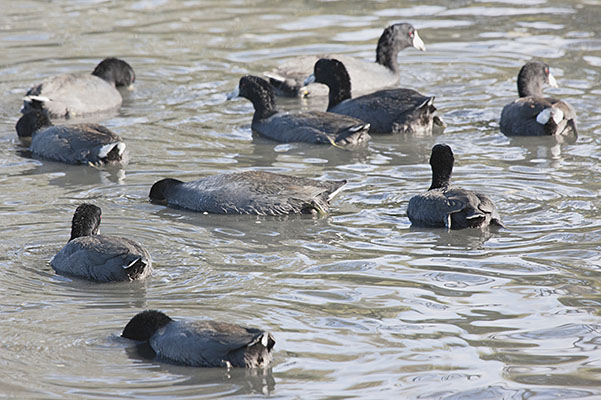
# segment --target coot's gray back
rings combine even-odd
[[[434,96],[425,96],[416,91],[409,89],[389,89],[341,102],[328,111],[349,116],[368,122],[370,126],[369,133],[374,134],[409,134],[428,135],[432,134],[433,123],[437,109],[433,106]]]
[[[100,282],[125,281],[143,279],[151,274],[150,254],[144,248],[134,241],[125,238],[99,235],[79,237],[68,242],[51,260],[51,266],[58,274]]]
[[[135,75],[132,67],[124,61],[113,57],[109,57],[100,62],[92,73],[70,73],[46,78],[40,83],[33,86],[27,93],[25,97],[22,112],[26,113],[34,109],[45,110],[51,118],[72,118],[85,116],[91,114],[116,110],[122,105],[122,96],[116,88],[121,86],[130,87],[135,80]]]
[[[149,343],[159,358],[186,365],[201,367],[245,367],[250,368],[267,366],[272,360],[271,348],[275,342],[269,333],[253,328],[247,328],[232,324],[213,321],[172,321],[160,329],[150,338]]]
[[[411,198],[407,210],[408,217],[414,226],[429,227],[444,227],[448,229],[457,229],[485,227],[491,225],[502,227],[501,219],[491,199],[485,194],[451,186],[446,188],[432,189],[425,193]]]
[[[106,282],[142,279],[150,275],[152,266],[149,254],[144,248],[135,242],[125,238],[98,235],[101,218],[101,209],[93,204],[83,203],[78,206],[73,216],[71,226],[71,236],[69,242],[51,259],[51,265],[57,273],[98,282]]]
[[[493,202],[484,194],[452,186],[450,184],[454,160],[454,155],[449,145],[437,144],[432,149],[430,160],[432,171],[432,182],[428,191],[410,198],[407,210],[408,217],[414,226],[429,227],[446,227],[447,229],[484,228],[490,225],[503,227],[500,217]]]
[[[277,113],[264,120],[253,120],[251,127],[254,131],[263,136],[283,143],[298,142],[331,145],[342,148],[353,149],[365,145],[370,139],[369,131],[370,125],[354,117],[326,112],[309,111],[298,113]]]
[[[74,118],[102,112],[108,112],[119,109],[122,103],[122,96],[116,88],[99,77],[89,74],[80,73],[76,74],[66,74],[47,78],[29,90],[24,102],[23,113],[35,108],[46,109],[51,118]]]
[[[32,110],[22,115],[15,126],[19,138],[30,141],[30,149],[33,154],[48,159],[73,164],[91,164],[95,165],[108,164],[118,164],[125,165],[127,161],[125,146],[120,137],[102,125],[89,123],[64,125],[54,125],[50,120],[46,111],[42,110]]]
[[[249,171],[240,173],[215,175],[190,182],[176,182],[163,190],[164,199],[170,205],[202,212],[224,214],[284,215],[294,213],[304,213],[314,211],[325,213],[329,208],[329,201],[346,181],[321,181],[259,171]]]
[[[48,159],[71,164],[88,164],[99,165],[113,163],[124,165],[128,159],[124,158],[126,145],[120,137],[102,125],[94,124],[77,124],[73,125],[58,125],[42,129],[33,136],[30,148],[32,153]]]

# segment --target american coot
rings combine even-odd
[[[356,147],[364,144],[371,138],[368,134],[369,124],[355,118],[331,113],[310,111],[297,113],[279,113],[275,104],[275,98],[272,88],[264,79],[254,76],[245,76],[240,79],[238,87],[228,95],[228,100],[239,96],[250,100],[253,104],[255,110],[251,126],[252,130],[268,138],[281,142],[302,142],[318,144],[329,144],[339,147]]]
[[[431,227],[446,227],[447,229],[482,228],[490,225],[504,227],[495,206],[490,198],[484,194],[452,186],[450,184],[454,158],[451,148],[447,145],[437,144],[432,149],[430,160],[432,171],[432,184],[426,193],[412,197],[409,202],[407,213],[410,220],[414,226]]]
[[[147,251],[140,245],[132,240],[117,237],[98,235],[101,218],[101,209],[93,204],[84,203],[77,207],[72,222],[71,237],[69,241],[51,260],[51,266],[57,273],[98,282],[127,281],[143,279],[151,274],[151,260]]]
[[[115,164],[123,165],[127,164],[126,146],[120,137],[102,125],[89,123],[69,125],[53,125],[44,110],[31,110],[21,117],[16,125],[17,134],[21,138],[31,138],[30,150],[34,154],[47,159],[72,164],[90,164],[94,165]]]
[[[376,51],[376,62],[368,62],[349,56],[339,55],[333,56],[344,63],[352,80],[355,93],[368,93],[381,89],[394,86],[399,82],[399,68],[397,60],[399,51],[412,46],[421,51],[425,51],[425,46],[416,29],[410,23],[399,23],[386,27],[379,40]],[[320,85],[305,86],[302,81],[313,71],[313,67],[319,58],[331,58],[330,54],[320,56],[305,56],[297,57],[283,64],[273,71],[265,73],[278,95],[291,97],[302,96],[324,96],[328,94],[326,88]]]
[[[518,75],[517,85],[520,98],[506,105],[502,111],[500,123],[501,131],[508,136],[541,136],[556,135],[577,137],[577,131],[575,121],[575,112],[570,105],[560,100],[543,96],[542,87],[545,83],[553,87],[557,87],[556,81],[551,73],[547,64],[539,61],[533,61],[525,64],[521,69]]]
[[[305,213],[327,213],[329,206],[329,201],[339,192],[346,181],[322,181],[260,171],[249,171],[247,172],[214,175],[190,182],[183,182],[176,179],[163,179],[155,183],[150,190],[149,196],[152,201],[201,212],[225,214],[279,215]]]
[[[124,87],[131,88],[136,76],[131,66],[124,61],[116,58],[107,58],[97,65],[92,74],[78,73],[64,74],[47,78],[30,89],[25,96],[22,112],[25,113],[32,109],[45,109],[49,114],[50,118],[66,118],[79,117],[90,114],[104,112],[118,109],[122,103],[122,97],[116,87]]]
[[[156,354],[157,359],[194,367],[222,367],[263,368],[268,366],[272,359],[272,350],[275,344],[275,340],[271,334],[259,329],[242,327],[237,325],[213,321],[175,321],[162,312],[154,310],[146,310],[133,317],[125,327],[122,333],[122,337],[134,340],[147,342]]]
[[[433,120],[437,117],[436,109],[433,105],[434,97],[423,96],[415,90],[407,89],[393,89],[383,90],[351,99],[351,80],[344,64],[337,59],[319,59],[314,66],[314,73],[305,79],[305,85],[315,81],[327,85],[329,89],[329,102],[327,111],[354,117],[364,121],[370,123],[370,133],[382,134],[389,133],[407,133],[432,134]]]

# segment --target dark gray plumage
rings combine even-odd
[[[184,365],[198,367],[220,367],[263,368],[268,366],[272,359],[272,350],[276,342],[270,333],[254,328],[248,328],[233,324],[211,321],[175,321],[160,311],[148,310],[140,313],[133,317],[124,328],[122,337],[134,340],[147,342],[156,354],[156,359]]]
[[[74,213],[70,241],[51,259],[51,266],[58,274],[99,282],[127,281],[143,279],[150,275],[152,266],[150,257],[147,251],[137,243],[126,238],[98,235],[101,216],[100,208],[91,204],[84,203],[79,206]]]
[[[369,132],[375,134],[408,133],[430,135],[432,131],[433,121],[443,121],[437,117],[436,109],[433,105],[434,97],[423,96],[419,92],[409,89],[393,89],[383,90],[351,99],[351,79],[344,64],[335,59],[321,59],[316,62],[313,73],[305,80],[307,84],[314,81],[325,84],[329,89],[329,97],[328,112],[346,115],[357,118],[370,124]]]
[[[23,139],[31,138],[30,150],[35,155],[51,160],[72,164],[91,164],[95,165],[114,164],[124,165],[127,163],[126,146],[120,137],[104,126],[97,124],[87,123],[68,125],[53,125],[48,117],[46,112],[42,110],[31,110],[21,117],[17,123],[16,128],[18,136]]]
[[[260,171],[251,171],[238,173],[214,175],[191,182],[184,182],[174,179],[164,179],[157,182],[152,186],[149,196],[152,201],[201,212],[224,214],[280,215],[304,213],[327,213],[330,199],[336,195],[346,181],[322,181]]]
[[[413,26],[407,23],[399,23],[386,27],[378,41],[376,52],[376,62],[368,62],[349,56],[339,55],[333,56],[344,63],[351,77],[355,93],[368,93],[385,88],[394,86],[398,84],[400,75],[397,58],[400,51],[408,47],[414,47],[419,50],[425,51],[424,43]],[[319,58],[331,58],[330,54],[320,56],[305,56],[297,57],[281,65],[273,71],[265,73],[278,95],[291,97],[302,96],[327,96],[327,89],[320,85],[304,85],[303,80],[313,71],[313,67]]]
[[[251,101],[255,110],[251,126],[252,130],[265,137],[281,142],[303,142],[317,144],[329,144],[339,147],[356,147],[364,144],[371,138],[368,134],[369,125],[358,119],[331,113],[309,111],[297,113],[281,113],[276,109],[275,98],[272,88],[264,79],[254,76],[245,76],[240,79],[237,89],[228,96],[228,98],[243,97]]]
[[[537,61],[533,61],[525,64],[520,70],[517,81],[518,91],[520,98],[506,105],[502,111],[500,123],[501,132],[508,136],[547,136],[556,135],[574,139],[578,136],[575,122],[576,114],[572,107],[567,103],[555,98],[543,97],[542,86],[548,84],[553,87],[558,87],[555,79],[551,73],[547,64]]]
[[[437,144],[433,147],[430,162],[432,169],[432,184],[426,193],[412,197],[409,202],[407,213],[410,220],[414,226],[431,227],[444,227],[448,229],[481,228],[492,226],[504,227],[500,217],[492,200],[484,194],[452,186],[450,182],[454,160],[453,152],[448,145]]]
[[[118,109],[122,103],[122,96],[116,88],[121,86],[130,88],[135,80],[135,75],[131,66],[124,61],[116,58],[107,58],[97,65],[92,74],[78,73],[64,74],[47,78],[30,89],[25,96],[22,112],[25,113],[33,109],[48,111],[50,118],[68,118],[79,117],[91,114],[110,111]]]

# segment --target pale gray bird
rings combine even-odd
[[[48,112],[50,118],[69,118],[80,117],[91,114],[116,110],[122,105],[122,97],[116,87],[122,87],[131,88],[135,80],[135,75],[131,66],[123,60],[111,57],[105,59],[97,65],[92,73],[71,73],[54,76],[44,79],[41,83],[34,85],[26,94],[21,112],[25,113],[33,109],[44,110]]]
[[[284,63],[272,71],[264,73],[275,90],[277,95],[290,97],[303,96],[326,96],[328,92],[324,86],[316,84],[304,85],[303,81],[313,71],[313,67],[319,58],[329,58],[333,57],[343,62],[347,69],[353,83],[353,89],[356,94],[363,94],[382,89],[396,86],[401,78],[397,59],[400,51],[408,47],[413,47],[421,51],[425,51],[425,46],[416,29],[410,23],[399,23],[388,26],[383,32],[377,43],[375,63],[343,55],[313,55],[296,57]]]

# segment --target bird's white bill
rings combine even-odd
[[[306,86],[310,84],[315,82],[316,79],[314,74],[311,74],[304,80],[303,85]]]
[[[548,77],[549,84],[551,87],[558,88],[558,85],[556,80],[553,75],[549,72]]]
[[[414,31],[413,45],[415,48],[421,51],[426,51],[425,45],[421,38],[420,38],[417,30]]]
[[[227,94],[227,100],[230,100],[235,98],[239,96],[240,91],[238,86],[231,92]]]

